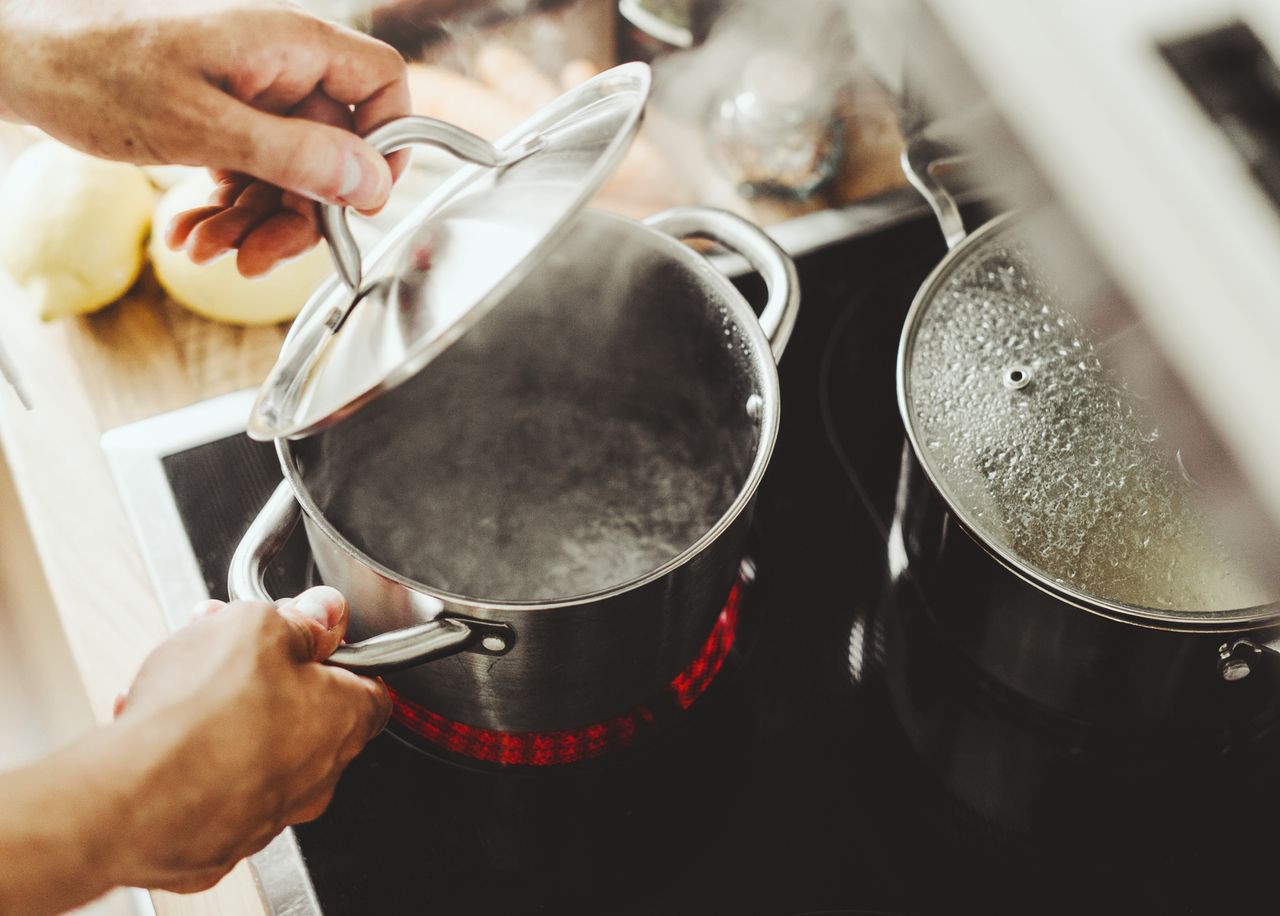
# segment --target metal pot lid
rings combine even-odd
[[[967,238],[925,283],[910,312],[898,355],[899,403],[914,448],[928,475],[966,527],[999,559],[1043,588],[1082,605],[1149,619],[1222,623],[1258,619],[1271,598],[1212,533],[1194,482],[1182,467],[1178,451],[1143,414],[1140,397],[1098,357],[1102,346],[1067,308],[1019,236],[1017,221],[1002,217]]]
[[[321,208],[338,274],[319,289],[296,319],[252,409],[247,432],[255,439],[297,438],[319,431],[417,373],[479,320],[519,282],[566,231],[572,218],[609,177],[636,134],[650,87],[650,70],[645,64],[629,63],[605,72],[563,95],[492,145],[458,128],[427,118],[404,118],[373,131],[367,139],[384,153],[419,142],[440,146],[469,162],[429,196],[363,259],[351,238],[342,208]]]

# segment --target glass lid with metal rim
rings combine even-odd
[[[318,290],[296,320],[252,410],[247,431],[255,439],[297,438],[327,427],[371,399],[412,377],[474,324],[519,283],[569,227],[573,217],[613,172],[637,131],[650,86],[650,72],[645,64],[631,63],[611,69],[564,94],[494,144],[452,126],[426,118],[402,118],[371,133],[367,139],[383,153],[420,142],[444,148],[468,163],[422,202],[366,257],[360,258],[340,208],[323,208],[322,220],[338,270],[336,276]]]
[[[908,318],[899,354],[899,402],[913,445],[928,474],[963,523],[999,557],[1051,590],[1147,619],[1228,622],[1258,619],[1272,599],[1214,535],[1193,481],[1182,466],[1176,444],[1163,441],[1158,428],[1144,415],[1141,399],[1100,355],[1106,342],[1095,338],[1063,303],[1018,232],[1018,220],[1006,218],[988,225],[962,244],[923,288]]]

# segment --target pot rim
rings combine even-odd
[[[913,344],[922,312],[935,300],[937,290],[966,259],[994,233],[1020,218],[1020,211],[1011,210],[990,219],[955,245],[929,273],[917,291],[906,315],[897,353],[896,386],[899,413],[912,451],[930,483],[941,497],[960,526],[981,548],[1018,577],[1049,595],[1070,605],[1106,618],[1148,628],[1179,632],[1228,632],[1235,628],[1255,629],[1276,623],[1280,616],[1280,601],[1251,607],[1212,611],[1178,611],[1122,603],[1067,586],[1028,564],[1006,547],[989,541],[968,522],[967,515],[924,457],[908,407],[907,358]]]
[[[290,438],[276,438],[275,445],[281,468],[306,518],[348,557],[409,590],[438,599],[443,603],[496,611],[546,610],[602,602],[649,584],[680,568],[715,542],[750,506],[766,470],[776,444],[780,419],[780,385],[776,361],[756,313],[724,274],[714,267],[709,260],[675,238],[620,214],[587,208],[569,221],[570,226],[585,218],[612,221],[632,232],[643,232],[646,239],[719,292],[722,302],[753,350],[751,363],[759,367],[757,382],[763,404],[760,419],[760,435],[751,469],[730,506],[706,532],[687,548],[654,569],[614,586],[581,595],[552,599],[520,601],[477,598],[438,589],[398,573],[358,549],[329,522],[312,498],[294,462]]]

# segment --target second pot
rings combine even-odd
[[[903,163],[938,215],[951,252],[924,283],[908,314],[899,352],[897,396],[908,438],[889,549],[891,573],[902,614],[922,614],[987,677],[1052,714],[1075,722],[1129,728],[1172,728],[1222,736],[1257,730],[1280,711],[1274,666],[1257,665],[1259,653],[1273,649],[1280,608],[1213,536],[1173,448],[1159,441],[1136,396],[1104,361],[1090,331],[1075,319],[1023,240],[1017,215],[1001,217],[966,235],[954,202],[929,173],[929,149],[917,145]]]

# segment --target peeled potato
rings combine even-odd
[[[26,149],[13,163],[0,186],[0,261],[16,282],[32,296],[42,318],[47,320],[94,311],[114,301],[132,286],[143,264],[143,243],[151,221],[155,194],[144,172],[136,166],[97,159],[53,141],[42,141]]]
[[[301,256],[280,265],[267,275],[251,279],[243,277],[236,269],[234,256],[227,255],[205,265],[195,265],[184,251],[172,251],[162,239],[164,228],[177,213],[206,204],[214,185],[207,175],[201,174],[184,180],[166,192],[155,209],[156,230],[148,247],[156,277],[172,299],[199,315],[213,320],[244,325],[265,325],[293,319],[323,280],[332,274],[332,264],[323,243]]]

